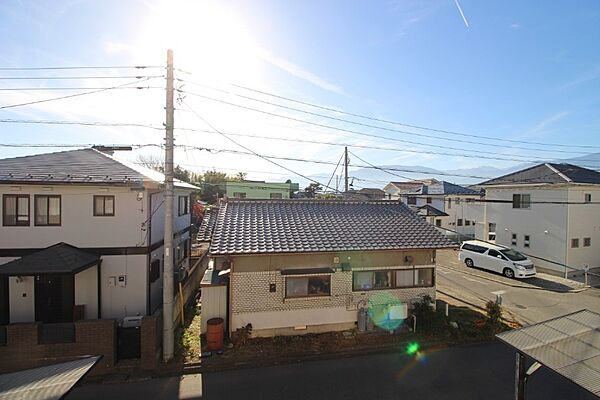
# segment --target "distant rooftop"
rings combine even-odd
[[[591,184],[600,184],[600,172],[571,164],[563,163],[544,163],[483,182],[480,184],[481,186],[504,185],[527,184],[561,184],[568,183]]]
[[[444,195],[479,194],[478,191],[455,184],[445,181],[439,181],[435,179],[429,179],[425,180],[420,180],[401,182],[391,182],[387,185],[392,185],[399,189],[401,194],[419,194]]]
[[[57,184],[106,185],[141,187],[145,182],[164,183],[164,174],[141,166],[118,160],[111,156],[95,149],[89,148],[3,159],[0,159],[0,183],[15,184],[42,184],[46,185]],[[195,186],[175,179],[175,186],[184,188],[197,189]]]

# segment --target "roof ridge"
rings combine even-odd
[[[573,182],[573,180],[561,172],[557,169],[550,163],[545,163],[546,166],[562,178],[568,182]]]

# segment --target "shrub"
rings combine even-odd
[[[235,348],[240,348],[246,345],[251,336],[252,330],[252,325],[248,323],[245,327],[239,328],[234,332],[233,331],[231,339]]]
[[[490,335],[497,333],[500,329],[502,325],[502,309],[501,305],[491,300],[487,302],[485,307],[487,316],[486,322],[486,326],[489,331]]]

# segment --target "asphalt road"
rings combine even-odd
[[[495,300],[497,294],[502,294],[503,307],[520,322],[524,324],[529,324],[542,321],[586,308],[596,312],[600,312],[600,289],[592,288],[577,293],[561,293],[554,291],[541,289],[545,286],[537,280],[535,285],[515,279],[509,279],[495,273],[478,269],[469,269],[461,265],[454,263],[448,269],[442,262],[437,269],[437,288],[440,293],[448,295],[482,307],[489,300]],[[512,287],[524,283],[527,287]]]
[[[505,400],[513,397],[514,363],[514,352],[502,343],[489,344],[454,347],[430,352],[426,350],[421,361],[403,354],[391,353],[308,362],[270,367],[237,370],[199,375],[159,379],[134,383],[91,385],[76,388],[67,398],[68,400],[85,399],[245,399],[330,399],[357,400],[371,399],[434,400],[439,399],[482,400]],[[597,398],[561,377],[542,368],[532,376],[527,388],[527,399],[554,400],[591,400]]]

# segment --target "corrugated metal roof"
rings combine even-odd
[[[97,150],[89,148],[11,158],[0,159],[0,183],[15,184],[20,184],[24,183],[49,185],[54,184],[110,185],[142,187],[145,182],[163,183],[165,177],[162,173],[137,165],[118,160]],[[175,186],[184,188],[199,189],[187,183],[176,180]]]
[[[527,355],[594,394],[600,397],[600,314],[587,310],[583,310],[567,315],[515,330],[502,333],[497,335],[499,339],[512,346],[517,350]]]
[[[315,252],[415,249],[423,248],[451,248],[456,246],[401,202],[381,201],[363,202],[331,200],[297,200],[230,200],[221,204],[212,239],[210,252],[216,255]]]
[[[79,380],[83,378],[91,369],[101,357],[99,356],[92,356],[73,361],[16,372],[0,375],[0,400],[28,399],[29,400],[57,400],[63,398]]]

